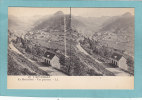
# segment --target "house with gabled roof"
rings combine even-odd
[[[55,53],[50,52],[46,51],[48,52],[45,52],[43,59],[44,59],[44,63],[55,68],[60,69],[60,65],[59,58]]]
[[[125,57],[122,57],[124,56],[116,53],[113,53],[110,59],[111,59],[111,64],[120,68],[127,70],[128,68],[127,61]]]

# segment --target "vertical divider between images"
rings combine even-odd
[[[1,2],[0,0],[0,46],[2,42],[1,39],[1,35],[2,31],[1,33],[2,29],[1,31],[2,27],[1,26],[2,26],[1,22],[2,18],[1,20],[2,15],[1,12],[2,14],[1,10],[2,8],[1,4],[2,0]],[[2,80],[1,82],[2,78],[1,80],[2,76],[2,72],[1,61],[0,59],[0,97],[1,95],[1,91],[2,83],[1,85]],[[0,47],[0,56],[1,54],[1,45]],[[1,60],[1,55],[0,58]]]
[[[72,61],[71,62],[72,57],[71,56],[72,56],[71,51],[71,39],[73,38],[70,37],[70,63],[69,70],[71,67],[71,63]],[[71,17],[71,6],[70,8],[70,22],[69,20],[70,24],[69,26],[70,28],[70,36],[73,36],[71,34],[72,29],[71,26],[71,20],[72,22]]]

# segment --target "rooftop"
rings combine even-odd
[[[122,55],[115,53],[113,53],[111,57],[113,59],[119,61],[121,59]]]
[[[46,52],[44,55],[44,57],[51,59],[55,56],[55,54],[50,52]]]

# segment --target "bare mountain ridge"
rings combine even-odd
[[[99,40],[103,46],[104,45],[108,44],[116,49],[118,49],[126,51],[133,54],[133,49],[130,48],[134,48],[134,16],[127,12],[127,13],[124,14],[120,16],[114,16],[110,17],[106,16],[98,17],[89,17],[71,16],[72,20],[71,21],[72,35],[76,35],[76,38],[73,39],[76,39],[80,37],[80,36],[91,37],[91,39],[93,35],[93,39],[95,36],[95,39],[99,39]],[[60,11],[56,13],[47,18],[44,18],[44,20],[40,20],[44,22],[36,23],[36,27],[35,25],[34,30],[44,30],[48,32],[48,35],[58,39],[62,38],[62,35],[64,35],[64,18],[66,19],[66,23],[65,21],[67,28],[65,29],[69,30],[70,28],[70,15],[67,15]],[[94,34],[99,34],[97,33],[101,33],[101,35],[97,36]],[[50,31],[59,31],[57,32],[49,32]],[[56,39],[51,39],[54,40]],[[74,32],[75,31],[77,32]]]
[[[99,31],[108,31],[108,30],[113,32],[117,34],[119,30],[123,30],[121,29],[129,31],[130,26],[131,28],[134,27],[134,16],[129,13],[126,13],[121,16],[115,16],[111,18],[105,22],[104,22],[101,30]]]
[[[119,45],[115,45],[120,41],[127,44],[129,48],[132,47],[134,47],[133,43],[134,39],[134,16],[127,12],[127,13],[124,14],[120,16],[116,16],[108,17],[110,16],[94,17],[86,17],[76,16],[72,15],[71,18],[72,18],[71,23],[72,31],[72,35],[74,35],[79,38],[80,36],[91,37],[99,38],[99,40],[106,42],[104,43],[109,43],[111,40],[111,43],[116,43],[114,46],[118,46]],[[44,35],[49,35],[49,38],[61,38],[62,40],[62,36],[59,35],[64,35],[63,30],[64,32],[64,18],[66,19],[66,23],[65,21],[67,28],[65,29],[69,30],[70,28],[70,15],[66,14],[65,14],[61,11],[59,11],[54,14],[49,16],[37,16],[35,20],[36,21],[29,22],[33,24],[29,24],[29,25],[20,19],[20,21],[18,18],[9,16],[9,29],[16,30],[16,34],[19,34],[20,32],[21,31],[26,34],[28,29],[29,31],[31,28],[31,31],[36,30],[43,30],[50,33],[48,33]],[[101,36],[96,36],[95,34],[101,33]],[[51,33],[48,31],[59,31],[57,32],[51,32]],[[124,45],[124,48],[128,47],[126,46]],[[108,35],[109,33],[110,35],[110,36]],[[77,32],[74,32],[75,31]],[[81,35],[78,35],[79,34]]]
[[[38,20],[41,20],[40,23],[36,22],[35,27],[34,26],[33,30],[43,30],[43,29],[47,31],[56,30],[60,31],[60,32],[64,31],[64,21],[65,19],[66,29],[67,30],[71,29],[70,28],[70,15],[64,14],[63,12],[59,11],[57,12],[53,15],[52,15],[49,17],[48,17],[45,19],[44,20],[40,19]],[[82,22],[75,19],[73,15],[72,18],[72,23],[71,21],[72,26],[72,29],[76,30],[74,29],[76,28],[83,27],[87,27]]]
[[[27,21],[25,17],[21,17],[21,18],[10,15],[8,17],[8,28],[12,33],[13,31],[15,35],[19,36],[23,35],[32,28],[32,22],[31,21]]]
[[[102,27],[103,28],[99,30],[99,31],[94,34],[93,39],[96,39],[94,40],[100,41],[100,43],[104,45],[105,43],[108,46],[112,47],[116,49],[123,50],[130,54],[132,57],[134,53],[134,16],[129,13],[126,13],[121,16],[115,16],[111,18],[105,22],[104,23]]]
[[[71,24],[72,30],[74,30],[81,34],[81,35],[86,36],[88,37],[93,35],[94,33],[100,29],[100,27],[103,23],[104,22],[111,17],[106,16],[100,17],[84,17],[76,16],[72,15],[71,18]],[[38,19],[42,21],[37,21],[34,26],[36,26],[32,29],[36,30],[40,30],[43,29],[48,31],[51,30],[56,30],[63,31],[64,29],[64,18],[65,16],[66,20],[67,31],[70,27],[70,15],[65,14],[61,11],[59,11],[57,12],[49,17],[48,17],[43,20],[44,19]]]
[[[128,24],[129,26],[130,24],[132,28],[133,26],[133,20],[130,20],[134,18],[133,17],[130,13],[127,12],[121,16],[115,16],[109,17],[111,16],[94,17],[86,17],[76,16],[72,15],[71,18],[71,24],[72,30],[74,30],[81,34],[82,35],[86,37],[90,37],[96,32],[102,31],[106,31],[110,30],[111,31],[115,31],[119,30],[119,27],[123,27],[124,30],[127,29]],[[69,23],[70,23],[69,17],[70,15],[65,14],[61,11],[59,11],[49,17],[45,17],[44,20],[42,18],[34,24],[34,30],[39,30],[43,29],[48,31],[50,30],[54,30],[63,31],[64,29],[64,18],[65,16],[66,20],[67,31],[70,27]]]

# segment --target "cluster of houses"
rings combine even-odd
[[[51,66],[55,68],[60,69],[60,60],[58,56],[54,53],[52,52],[47,51],[43,54],[45,55],[42,57],[42,62],[43,62],[47,65]],[[122,55],[117,53],[113,53],[111,57],[110,58],[110,63],[114,66],[118,67],[125,70],[128,70],[127,59]],[[18,39],[15,39],[14,40],[21,41],[20,38],[16,38]],[[15,38],[15,36],[11,36],[14,37]],[[12,38],[8,38],[10,39]],[[13,37],[12,39],[13,41]]]

